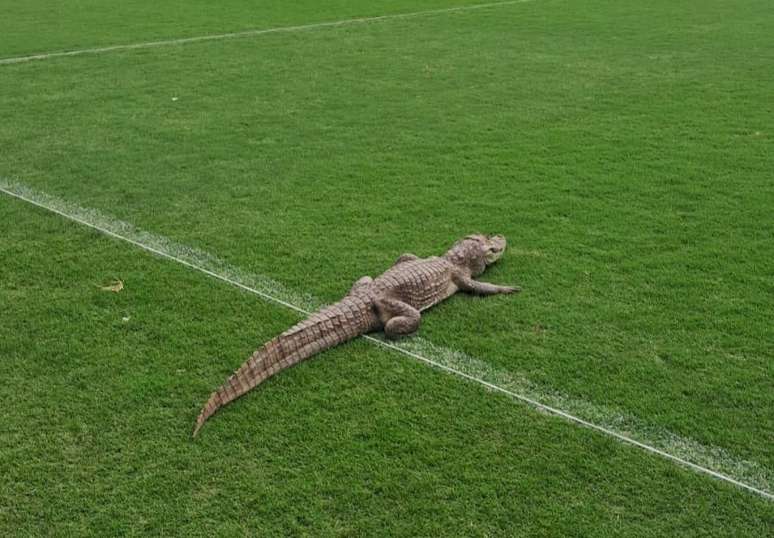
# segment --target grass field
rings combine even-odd
[[[380,274],[402,251],[434,256],[471,231],[505,234],[511,249],[482,279],[523,286],[523,294],[479,300],[461,295],[426,313],[415,345],[431,358],[446,357],[552,405],[768,492],[774,492],[774,69],[774,9],[768,1],[538,0],[336,26],[0,65],[0,186],[117,226],[117,218],[153,235],[200,251],[286,300],[332,302],[359,276]],[[0,429],[0,535],[181,535],[765,536],[774,528],[774,502],[361,340],[342,346],[276,377],[214,417],[194,442],[189,435],[202,401],[260,344],[299,320],[294,312],[0,193]],[[364,2],[128,1],[116,6],[96,1],[0,2],[0,58],[466,6],[467,1]],[[98,287],[117,277],[127,284],[119,294]]]

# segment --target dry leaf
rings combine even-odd
[[[124,282],[119,279],[115,279],[111,284],[99,288],[104,291],[108,291],[117,293],[124,289]]]

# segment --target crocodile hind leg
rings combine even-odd
[[[393,265],[394,266],[399,265],[399,264],[420,259],[419,257],[413,254],[409,253],[404,253],[399,257]]]
[[[379,317],[383,324],[385,334],[387,338],[394,339],[414,333],[418,328],[420,323],[421,317],[419,310],[404,302],[395,299],[383,298],[376,301],[376,306]]]
[[[372,277],[368,276],[363,276],[354,283],[350,290],[348,294],[350,295],[355,292],[361,287],[369,284],[373,281]]]

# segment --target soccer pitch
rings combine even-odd
[[[0,535],[612,536],[765,536],[774,528],[774,68],[774,9],[768,1],[543,0],[494,2],[456,1],[184,1],[0,0],[0,397]],[[481,299],[460,295],[425,313],[419,333],[391,348],[364,338],[342,345],[272,378],[213,417],[194,442],[189,435],[202,402],[260,345],[302,319],[304,312],[339,299],[360,276],[381,274],[403,251],[431,257],[472,231],[504,234],[510,247],[481,280],[522,286],[522,294]],[[126,285],[118,294],[101,289],[116,278]]]

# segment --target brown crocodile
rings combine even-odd
[[[382,330],[388,338],[398,338],[415,332],[419,328],[421,312],[437,304],[459,291],[487,295],[520,291],[517,287],[501,286],[474,280],[486,267],[499,259],[505,250],[506,240],[501,236],[469,235],[458,242],[441,257],[420,258],[412,254],[402,254],[392,267],[376,279],[366,276],[358,280],[342,300],[318,311],[258,349],[217,391],[213,392],[199,414],[193,433],[195,437],[205,421],[220,408],[243,395],[270,377],[322,351],[367,333]]]

